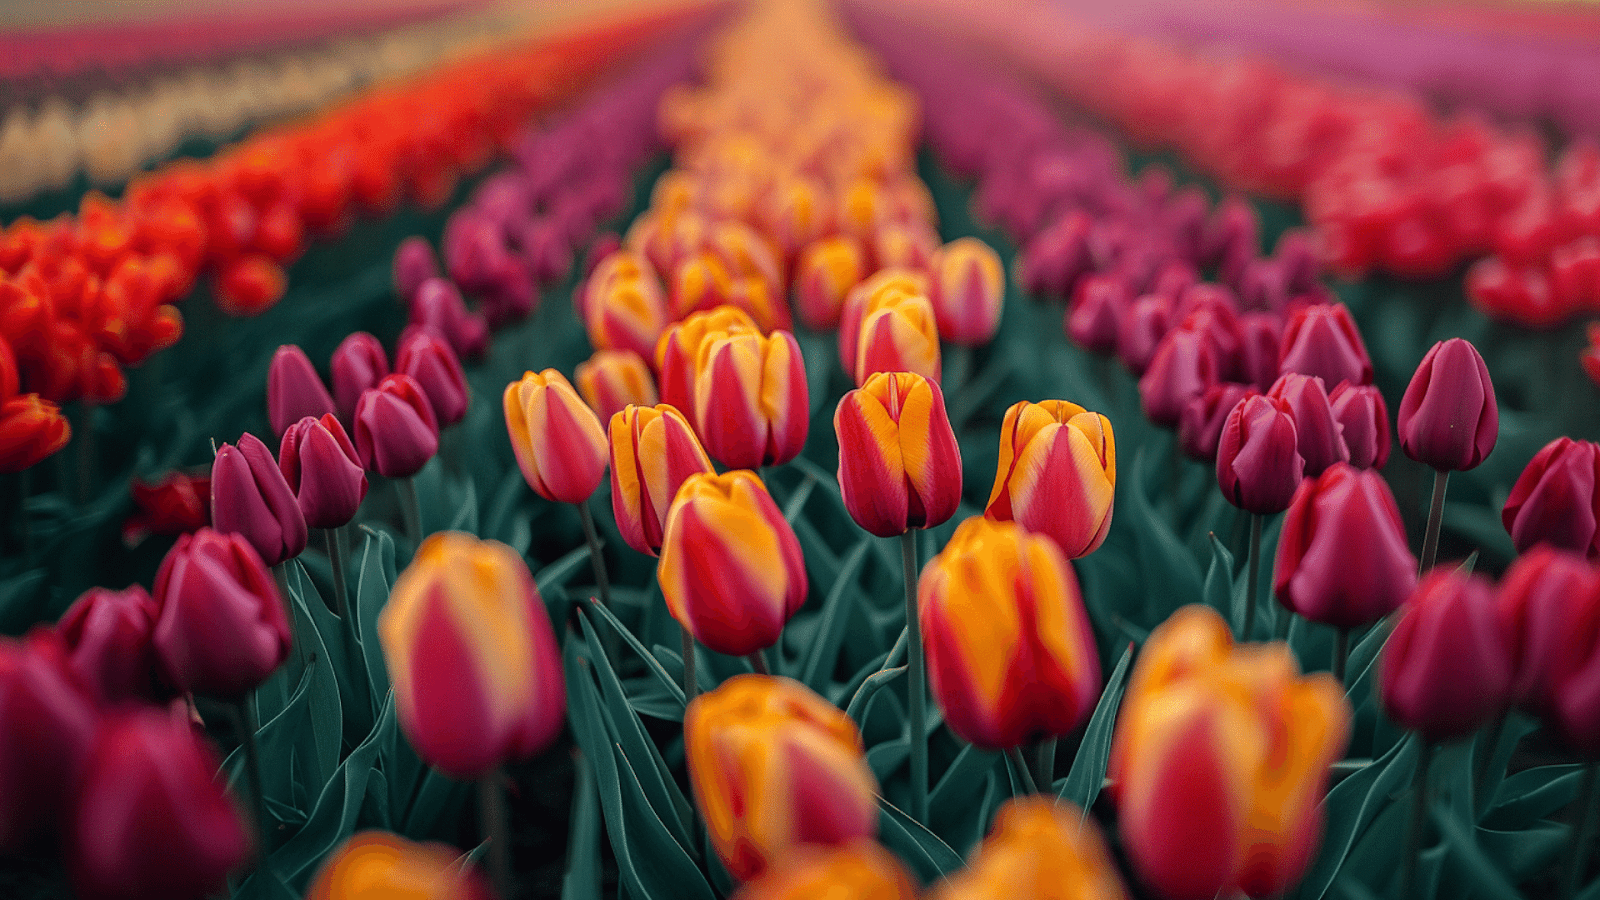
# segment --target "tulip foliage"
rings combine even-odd
[[[27,468],[84,421],[126,438],[99,453],[137,456],[136,479],[92,479],[80,504],[70,455],[6,486],[0,579],[0,648],[0,854],[58,874],[84,898],[515,897],[657,900],[875,898],[1539,897],[1597,884],[1579,839],[1600,747],[1600,466],[1591,396],[1547,389],[1543,337],[1496,333],[1460,304],[1432,312],[1363,284],[1330,289],[1307,235],[1239,196],[1212,203],[1200,182],[1157,164],[1137,169],[1107,136],[960,53],[956,41],[867,4],[841,19],[800,2],[752,6],[703,29],[674,30],[583,102],[501,137],[499,167],[443,206],[307,252],[273,312],[246,323],[196,317],[120,406],[59,409],[21,389],[41,364],[0,345],[0,470]],[[1430,479],[1455,473],[1431,571],[1418,572]]]

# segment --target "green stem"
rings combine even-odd
[[[604,561],[601,543],[591,514],[587,502],[576,504],[580,517],[586,542],[588,547],[599,601],[609,609],[613,609],[610,597],[609,580]]]
[[[414,548],[419,548],[423,538],[423,530],[418,496],[415,484],[414,476],[396,479],[395,483],[400,497],[400,504],[405,528]]]
[[[1247,568],[1247,601],[1244,621],[1239,640],[1250,641],[1253,632],[1258,602],[1259,576],[1263,517],[1259,514],[1252,514],[1250,522],[1250,546],[1246,564]]]
[[[1561,897],[1565,900],[1575,897],[1584,875],[1585,863],[1594,843],[1596,829],[1600,824],[1600,792],[1597,788],[1597,783],[1600,779],[1600,763],[1591,763],[1585,771],[1577,802],[1579,806],[1579,818],[1573,830],[1573,836],[1568,848],[1562,878]]]
[[[1414,777],[1413,800],[1406,836],[1406,850],[1402,861],[1401,888],[1399,896],[1407,898],[1414,896],[1414,888],[1418,872],[1420,856],[1424,841],[1427,801],[1429,769],[1434,753],[1433,743],[1424,741],[1421,746],[1420,755]]]
[[[304,668],[303,648],[299,634],[290,591],[287,574],[288,560],[270,567],[282,601],[290,632],[291,645],[297,666]]]
[[[1026,794],[1032,795],[1039,793],[1038,787],[1033,775],[1019,747],[1012,747],[1005,751],[1013,766],[1019,772]]]
[[[1294,613],[1280,604],[1277,608],[1277,614],[1274,629],[1274,640],[1281,641],[1287,640],[1293,620]]]
[[[901,536],[908,643],[908,697],[910,709],[909,733],[912,791],[912,816],[919,823],[926,824],[928,811],[928,765],[925,729],[926,721],[926,676],[917,600],[917,563],[916,530],[909,530]]]
[[[1037,743],[1034,748],[1034,761],[1036,785],[1043,785],[1046,791],[1052,790],[1054,783],[1054,764],[1057,742],[1055,738],[1050,738]]]
[[[1448,470],[1438,470],[1435,474],[1432,497],[1419,567],[1419,576],[1426,573],[1435,565],[1442,524],[1442,513],[1450,474]]]
[[[1336,628],[1331,668],[1333,676],[1342,685],[1344,684],[1348,657],[1350,633],[1348,628]]]
[[[1485,796],[1488,775],[1498,750],[1498,745],[1504,731],[1508,713],[1502,711],[1491,723],[1483,739],[1482,746],[1484,751],[1477,757],[1474,776],[1474,804],[1477,809],[1487,809],[1491,799]]]
[[[347,619],[345,570],[346,566],[346,550],[342,527],[336,528],[324,529],[324,535],[326,550],[330,563],[332,586],[332,611],[342,620]]]
[[[245,756],[246,774],[253,828],[260,846],[264,848],[270,844],[267,833],[268,821],[262,782],[259,748],[256,737],[256,717],[253,705],[248,695],[228,705],[235,733]],[[262,860],[268,858],[263,851]]]
[[[488,851],[490,881],[497,897],[508,898],[513,896],[512,889],[509,837],[509,813],[501,783],[502,772],[498,768],[478,779],[481,832],[489,844]]]
[[[696,646],[694,638],[688,629],[680,626],[683,663],[683,688],[687,702],[692,702],[698,694],[698,686],[695,669]]]
[[[746,656],[754,672],[761,675],[770,676],[771,672],[764,650],[758,650]]]

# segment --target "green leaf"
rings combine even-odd
[[[855,580],[874,537],[867,535],[860,539],[854,548],[842,562],[818,614],[820,623],[817,636],[812,642],[800,668],[800,680],[820,693],[829,681],[850,618],[851,606],[844,601],[847,596],[859,593]]]
[[[1209,533],[1209,539],[1212,549],[1212,558],[1205,577],[1203,588],[1203,602],[1217,611],[1226,619],[1232,619],[1232,599],[1234,591],[1233,564],[1233,556],[1224,546],[1214,533]]]
[[[450,530],[477,534],[479,529],[479,512],[477,495],[470,475],[463,474],[462,495],[455,514],[447,527]]]
[[[1132,520],[1140,566],[1145,581],[1146,622],[1159,621],[1179,606],[1196,601],[1203,596],[1203,579],[1193,555],[1164,519],[1158,515],[1139,486],[1144,483],[1148,464],[1147,456],[1142,447],[1135,458],[1133,477],[1122,492],[1120,507],[1128,510]]]
[[[541,593],[558,586],[564,587],[573,574],[589,562],[589,551],[587,546],[579,546],[570,551],[538,572],[535,577],[536,586]]]
[[[633,633],[628,629],[597,599],[592,598],[587,608],[605,620],[639,656],[654,677],[676,701],[680,721],[683,708],[687,703],[687,698],[678,680],[674,680],[654,654],[650,653]]]
[[[378,716],[378,708],[390,687],[390,683],[377,632],[377,618],[386,604],[396,577],[395,546],[388,533],[368,531],[362,550],[355,608],[362,652],[365,660],[374,717]]]
[[[1474,839],[1473,834],[1449,810],[1443,803],[1437,801],[1432,804],[1430,812],[1447,846],[1451,847],[1466,865],[1473,877],[1473,886],[1479,890],[1487,890],[1492,897],[1519,899],[1521,895],[1498,868],[1485,855]]]
[[[792,524],[799,516],[818,483],[816,479],[807,474],[791,496],[787,499],[783,507],[783,514],[785,519]]]
[[[886,669],[882,669],[865,679],[850,701],[845,711],[850,718],[857,721],[864,711],[867,704],[880,689],[907,672],[907,666],[902,665]]]
[[[1131,644],[1120,658],[1090,718],[1076,756],[1057,798],[1077,804],[1086,818],[1098,796],[1104,781],[1110,754],[1116,716],[1124,690],[1134,650]]]
[[[935,881],[963,867],[963,862],[959,854],[907,814],[879,797],[880,811],[879,841],[887,848],[896,853],[925,884]]]
[[[563,881],[561,900],[601,900],[600,820],[599,803],[592,765],[581,755],[575,760],[576,778],[573,809],[569,829],[569,852],[566,872]]]
[[[1302,882],[1298,896],[1306,900],[1322,900],[1352,848],[1378,815],[1394,803],[1396,792],[1409,783],[1416,765],[1418,754],[1418,740],[1414,735],[1396,744],[1382,757],[1364,769],[1344,779],[1330,790],[1324,803],[1327,817],[1320,853]]]
[[[1485,821],[1497,828],[1519,829],[1528,827],[1568,805],[1577,797],[1579,784],[1584,768],[1583,764],[1556,764],[1527,769],[1506,778],[1499,794],[1507,799],[1491,810]]]

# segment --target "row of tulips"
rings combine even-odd
[[[183,324],[176,306],[203,272],[213,272],[218,303],[233,314],[257,314],[277,301],[286,288],[283,266],[301,254],[308,237],[338,234],[358,212],[383,214],[407,199],[433,206],[445,201],[460,176],[476,170],[501,150],[532,111],[560,99],[599,68],[600,61],[644,40],[653,30],[680,21],[684,13],[674,12],[562,37],[529,39],[495,53],[454,63],[412,83],[377,90],[308,122],[266,131],[207,161],[178,161],[132,181],[118,202],[92,192],[84,197],[79,213],[42,223],[23,216],[0,231],[0,315],[7,347],[0,354],[0,389],[5,391],[4,461],[7,471],[23,470],[61,447],[68,433],[56,406],[73,401],[95,404],[118,401],[127,389],[123,370],[178,340]]]

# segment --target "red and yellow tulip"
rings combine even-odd
[[[505,418],[514,454],[529,486],[544,498],[560,502],[581,503],[591,496],[606,472],[607,438],[594,412],[580,398],[566,378],[553,368],[537,373],[527,371],[521,379],[508,385],[504,393]]]
[[[1065,400],[1048,400],[1040,403],[1018,402],[1007,411],[1002,426],[998,470],[984,515],[999,521],[1015,521],[1028,529],[1050,536],[1071,559],[1084,556],[1098,548],[1108,533],[1112,516],[1116,471],[1114,432],[1108,419]]]
[[[1098,827],[1075,806],[1036,795],[1009,800],[999,811],[992,830],[970,857],[966,868],[935,887],[930,900],[1084,900],[1124,900],[1128,895]]]
[[[939,384],[911,372],[873,374],[862,387],[845,394],[835,412],[834,423],[840,447],[838,477],[843,500],[853,519],[868,532],[883,537],[897,536],[912,528],[933,527],[953,516],[960,502],[962,479],[960,452],[948,418]]]
[[[668,512],[679,488],[690,475],[715,472],[687,419],[674,407],[663,403],[654,407],[630,405],[611,418],[609,427],[612,497],[613,509],[620,533],[626,542],[639,552],[657,555],[661,549]]]

